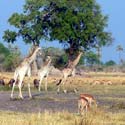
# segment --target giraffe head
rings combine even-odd
[[[82,55],[83,53],[83,51],[81,50],[79,50],[78,54]]]
[[[49,56],[46,57],[46,62],[51,63],[51,57]]]
[[[51,57],[49,56],[47,56],[47,60],[51,60]]]
[[[35,51],[39,57],[39,55],[42,55],[42,51],[41,47],[36,47]]]

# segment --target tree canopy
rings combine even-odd
[[[22,37],[25,43],[32,43],[35,45],[39,45],[42,40],[42,39],[46,39],[50,41],[57,40],[65,46],[66,50],[69,54],[73,54],[79,50],[87,50],[91,48],[96,46],[97,44],[102,46],[110,44],[112,40],[111,33],[106,31],[105,28],[107,25],[107,21],[108,17],[102,14],[100,7],[95,0],[41,0],[26,0],[23,11],[24,12],[20,14],[18,13],[11,14],[13,15],[8,20],[11,26],[12,24],[16,29],[15,31],[7,30],[5,32],[3,37],[5,41],[10,42],[15,42],[17,37]]]

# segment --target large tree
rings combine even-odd
[[[91,48],[96,47],[96,45],[100,45],[102,46],[110,44],[112,40],[111,35],[112,34],[108,32],[104,29],[107,25],[107,16],[104,16],[101,11],[100,7],[95,0],[41,0],[26,0],[26,2],[24,6],[24,12],[20,14],[19,13],[15,13],[8,19],[9,23],[15,27],[16,27],[16,31],[6,30],[4,36],[3,35],[4,40],[8,42],[12,42],[12,43],[17,40],[15,39],[20,36],[22,37],[25,43],[33,43],[34,45],[38,45],[43,40],[41,39],[46,39],[50,41],[57,40],[64,45],[66,51],[69,55],[69,57],[73,57],[71,56],[75,54],[81,49],[85,51]]]

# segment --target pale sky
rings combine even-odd
[[[102,53],[102,61],[114,60],[114,61],[118,62],[118,52],[116,52],[116,48],[119,44],[123,46],[124,50],[125,48],[125,13],[124,15],[125,9],[125,0],[97,0],[97,2],[101,5],[102,11],[105,14],[109,16],[108,24],[108,28],[105,29],[111,32],[112,32],[113,36],[114,40],[115,38],[113,45],[110,47],[103,48]],[[0,0],[0,42],[3,42],[2,35],[3,37],[3,32],[7,29],[12,29],[13,27],[9,25],[7,21],[10,16],[15,12],[17,12],[21,13],[23,10],[23,6],[25,2],[25,0]],[[20,46],[21,52],[25,55],[29,46],[24,44],[20,38],[16,43],[16,45]],[[47,42],[47,44],[43,42],[42,42],[41,46],[53,46],[53,45],[57,47],[61,47],[62,46],[56,43],[52,44]],[[124,61],[125,59],[125,53],[123,53]]]
[[[108,25],[108,26],[107,30],[110,31],[113,35],[114,40],[115,38],[113,45],[111,47],[105,48],[103,50],[103,54],[102,59],[103,61],[107,61],[111,59],[118,62],[118,52],[116,52],[116,49],[117,45],[122,45],[125,50],[125,13],[124,15],[125,9],[125,0],[97,0],[97,2],[101,5],[102,11],[105,14],[109,16]],[[125,59],[125,53],[122,54],[124,61]]]

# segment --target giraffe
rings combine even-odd
[[[14,80],[16,81],[14,81],[11,93],[11,98],[13,98],[14,88],[17,81],[18,79],[19,81],[18,85],[19,91],[19,98],[23,99],[21,88],[22,88],[22,83],[25,76],[26,74],[30,80],[31,72],[31,65],[36,58],[36,57],[39,53],[41,56],[42,52],[41,54],[41,48],[40,47],[36,47],[36,48],[32,54],[24,59],[20,65],[15,69],[14,76]],[[28,85],[29,97],[32,98],[31,92],[30,89],[30,83],[28,83]]]
[[[67,93],[67,91],[64,87],[65,83],[67,79],[67,78],[72,76],[73,78],[75,75],[75,68],[79,61],[81,57],[82,53],[83,52],[79,52],[77,56],[73,61],[69,60],[68,64],[62,71],[63,76],[59,81],[57,84],[58,88],[57,90],[58,94],[60,90],[60,85],[63,84],[63,89],[64,93]],[[74,87],[74,91],[76,94],[77,91]]]
[[[47,56],[47,58],[44,63],[40,70],[38,72],[38,76],[40,81],[39,82],[39,91],[41,91],[41,84],[44,77],[46,79],[45,86],[45,91],[47,91],[47,81],[48,75],[51,69],[51,66],[50,65],[52,60],[50,56]]]

